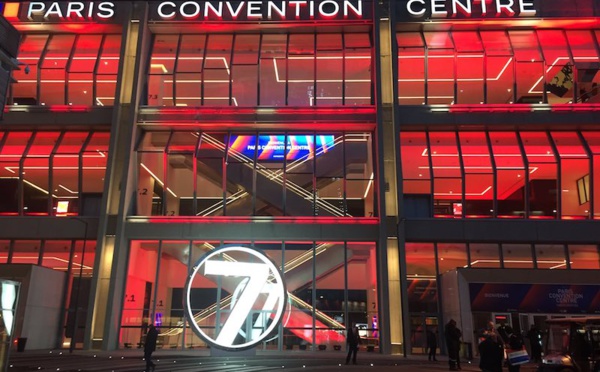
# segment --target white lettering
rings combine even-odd
[[[431,0],[432,12],[432,17],[437,18],[442,17],[446,17],[448,14],[446,10],[445,9],[445,1],[443,0]]]
[[[83,11],[85,7],[83,3],[77,2],[70,2],[69,4],[68,2],[66,17],[68,18],[72,18],[74,14],[75,15],[79,18],[84,18],[82,11]],[[74,9],[77,7],[79,9]]]
[[[242,2],[239,4],[235,11],[234,11],[230,2],[226,2],[227,7],[233,19],[236,19],[239,15],[243,7],[244,3]]]
[[[407,9],[410,14],[414,17],[422,17],[425,13],[426,12],[425,5],[425,1],[423,0],[410,0],[407,4]],[[419,3],[423,5],[422,9],[420,11],[416,11],[412,8],[413,3]],[[481,0],[484,1],[486,0]]]
[[[496,0],[496,15],[500,15],[504,12],[505,14],[510,16],[514,16],[515,12],[512,8],[514,5],[514,0],[508,0],[508,4],[502,4],[502,0]]]
[[[51,4],[51,5],[46,12],[44,16],[45,19],[47,19],[51,16],[53,15],[59,17],[59,18],[63,18],[63,15],[59,5],[59,3],[55,2]]]
[[[111,18],[115,15],[114,4],[109,2],[103,2],[98,5],[98,17],[101,18],[106,19]]]
[[[344,4],[344,17],[348,18],[349,14],[349,10],[353,10],[352,11],[355,16],[362,17],[363,13],[362,10],[362,1],[359,1],[356,8],[350,1],[345,1]]]
[[[159,16],[163,19],[169,20],[175,18],[176,14],[175,10],[176,6],[175,3],[171,2],[162,2],[158,7],[158,12]],[[173,10],[169,13],[165,13],[163,10],[164,6],[169,6],[173,8]]]
[[[534,6],[533,2],[525,2],[528,0],[521,0],[519,4],[519,9],[520,11],[519,16],[535,16],[536,14],[536,10]]]
[[[334,17],[338,14],[340,9],[338,4],[335,1],[328,0],[321,2],[319,5],[319,12],[321,16],[328,18]],[[324,8],[327,4],[331,4],[333,7],[332,11],[328,13]]]
[[[88,18],[90,18],[91,19],[93,15],[94,5],[93,1],[92,3],[91,1],[88,11]]]
[[[201,11],[200,5],[197,2],[193,1],[188,1],[180,5],[180,12],[183,17],[187,19],[192,19],[198,17]],[[188,13],[185,9],[190,6],[195,10],[191,13]]]
[[[213,3],[207,2],[205,3],[204,16],[206,18],[210,17],[209,16],[209,11],[212,11],[215,16],[222,19],[223,17],[223,3],[221,2],[218,3],[218,9],[214,7]]]
[[[482,15],[484,15],[484,17],[487,13],[487,1],[489,0],[479,0],[481,4],[482,11]]]
[[[27,13],[27,17],[29,20],[33,20],[33,16],[37,16],[42,15],[44,14],[45,6],[45,4],[41,2],[31,2],[29,5],[28,11]]]
[[[295,7],[296,9],[295,13],[295,17],[299,19],[300,15],[301,6],[305,6],[307,2],[305,1],[295,0],[289,2],[290,6]]]
[[[247,4],[247,17],[250,18],[260,18],[262,17],[261,8],[261,2],[259,1],[248,1]]]
[[[275,2],[268,2],[267,15],[268,19],[272,19],[273,13],[274,10],[281,18],[285,18],[286,14],[285,8],[285,4],[282,0],[281,5],[280,9],[276,6]]]
[[[458,12],[460,7],[460,11],[462,14],[469,15],[472,13],[472,6],[471,1],[467,1],[466,5],[461,3],[460,0],[452,0],[452,9],[454,17]]]

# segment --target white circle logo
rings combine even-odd
[[[253,249],[240,246],[226,246],[214,250],[202,257],[194,267],[186,283],[184,300],[187,318],[193,330],[199,337],[212,346],[228,350],[242,350],[250,348],[261,342],[275,330],[281,320],[286,302],[286,290],[281,273],[272,261],[265,255]],[[193,288],[216,288],[215,304],[206,308],[193,308]]]

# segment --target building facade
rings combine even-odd
[[[434,1],[307,0],[293,1],[4,2],[1,12],[21,33],[20,71],[15,71],[0,132],[0,252],[7,273],[19,263],[63,271],[64,277],[39,284],[59,289],[59,324],[53,334],[55,346],[110,349],[136,347],[150,324],[160,325],[160,345],[183,349],[207,346],[191,329],[184,313],[186,281],[197,260],[221,246],[238,245],[260,250],[279,266],[287,287],[286,317],[260,349],[278,350],[344,346],[345,327],[356,323],[370,346],[383,353],[422,353],[426,328],[439,330],[452,316],[468,332],[493,319],[525,329],[555,315],[597,313],[600,302],[599,216],[600,132],[598,126],[600,67],[600,5],[597,0],[488,2]],[[196,323],[219,329],[219,311],[236,303],[235,291],[206,280],[194,282],[192,308]]]

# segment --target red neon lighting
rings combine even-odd
[[[168,217],[128,217],[128,222],[166,223],[192,223],[197,224],[201,223],[212,224],[233,224],[231,223],[244,224],[268,221],[272,223],[314,224],[320,224],[365,225],[375,225],[379,223],[379,218],[366,218],[329,217],[276,217],[270,218],[235,216],[229,217],[220,216],[206,217],[184,217],[180,216]]]

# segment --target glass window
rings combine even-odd
[[[591,183],[589,177],[578,184],[578,192],[582,192],[586,195],[586,190],[592,195],[594,195],[593,202],[593,218],[596,219],[600,217],[600,133],[596,132],[587,132],[582,132],[586,142],[590,149],[592,154],[592,165],[593,173]],[[591,189],[591,185],[593,185],[593,189]],[[581,200],[586,200],[585,198]]]
[[[454,91],[455,73],[455,51],[449,32],[425,32],[424,36],[427,46],[428,56],[426,60],[427,72],[427,77],[426,81],[427,87],[427,104],[448,104],[455,103]]]
[[[102,35],[79,35],[76,40],[71,62],[67,69],[67,76],[68,104],[92,106],[93,102],[93,74],[98,60],[102,39]]]
[[[434,181],[434,210],[435,216],[442,217],[454,217],[461,218],[463,215],[463,198],[461,160],[458,151],[456,133],[452,132],[429,132],[429,140]]]
[[[0,264],[4,264],[8,262],[8,258],[10,250],[11,245],[11,241],[9,240],[0,240]]]
[[[469,250],[470,258],[471,262],[469,264],[471,268],[497,268],[501,267],[500,263],[499,248],[498,244],[475,243],[471,243],[469,246]]]
[[[375,198],[372,136],[368,133],[253,133],[234,133],[146,132],[138,147],[139,168],[137,211],[138,215],[194,215],[207,216],[228,215],[247,216],[254,215],[277,216],[289,215],[300,216],[372,217],[375,212],[374,202]],[[166,159],[164,150],[168,144]]]
[[[556,218],[557,214],[558,188],[558,179],[556,159],[553,149],[550,144],[547,133],[543,132],[519,132],[521,138],[530,170],[528,179],[529,183],[529,192],[530,218]]]
[[[67,132],[63,134],[54,154],[51,159],[51,179],[52,183],[50,188],[53,192],[53,213],[57,215],[62,215],[75,214],[78,210],[78,201],[79,197],[81,172],[79,168],[80,153],[84,144],[91,135],[87,132]],[[93,156],[101,156],[99,153]]]
[[[23,68],[14,72],[14,76],[18,83],[12,85],[12,99],[9,103],[16,105],[63,105],[108,106],[113,105],[116,88],[116,81],[120,51],[121,35],[69,34],[56,34],[52,35],[36,34],[25,34],[21,43],[19,59],[27,65],[29,73]]]
[[[282,338],[282,346],[290,349],[295,345],[328,345],[330,349],[335,345],[344,345],[344,328],[351,323],[359,325],[362,338],[377,340],[377,276],[375,270],[376,251],[374,243],[368,242],[357,243],[335,242],[228,241],[224,242],[198,240],[194,241],[131,241],[129,265],[121,325],[120,341],[125,347],[135,345],[151,322],[161,327],[163,345],[181,345],[184,331],[187,348],[207,346],[204,342],[195,336],[187,323],[183,327],[184,317],[182,306],[187,272],[202,256],[222,245],[242,245],[259,249],[281,267],[287,285],[289,306],[282,334],[275,330],[273,339],[263,343],[263,349],[278,349],[279,342],[277,338]],[[213,322],[216,313],[215,300],[221,295],[221,316],[226,317],[234,290],[227,281],[215,282],[208,278],[197,278],[192,283],[192,310],[198,320]],[[228,256],[229,261],[237,261],[243,257],[233,254]],[[208,326],[206,332],[216,332]],[[303,275],[307,270],[312,273],[308,276]],[[175,271],[183,275],[172,275]]]
[[[426,132],[401,132],[400,137],[400,145],[402,168],[403,189],[405,209],[404,214],[408,217],[431,217],[432,200],[431,191],[431,177],[432,171],[429,162],[429,157]]]
[[[497,189],[498,209],[497,213],[498,217],[507,218],[524,218],[525,214],[525,168],[523,159],[517,139],[516,134],[512,132],[490,132],[489,134],[497,175]]]
[[[561,244],[544,245],[540,244],[536,244],[535,247],[536,260],[538,269],[567,269],[567,262],[565,258],[565,246]]]
[[[41,241],[37,240],[16,240],[13,244],[13,250],[10,258],[10,264],[24,264],[37,265],[39,260],[40,251],[41,245]]]
[[[396,34],[398,49],[398,87],[400,104],[468,104],[487,103],[510,104],[516,103],[533,104],[546,103],[555,104],[597,102],[599,77],[591,63],[598,60],[598,46],[591,30],[521,29],[517,30],[496,30],[468,31],[464,30],[411,32],[401,31]]]
[[[534,268],[532,257],[532,248],[530,244],[502,244],[503,264],[503,268]]]
[[[98,62],[96,65],[95,86],[95,101],[94,105],[103,106],[110,106],[114,105],[115,99],[117,79],[120,58],[121,40],[121,35],[105,35],[103,41]]]
[[[544,58],[544,77],[535,83],[531,91],[537,94],[543,94],[544,80],[546,83],[546,91],[548,103],[567,103],[573,100],[573,81],[570,77],[572,70],[573,64],[569,56],[569,46],[562,30],[538,30],[537,33]]]
[[[600,252],[597,245],[568,245],[569,254],[569,258],[571,262],[571,269],[583,269],[596,270],[600,269]]]
[[[10,85],[12,90],[12,104],[17,105],[38,105],[39,103],[37,91],[40,59],[42,53],[49,39],[49,35],[29,34],[22,35],[22,41],[20,46],[18,59],[29,66],[29,74],[25,74],[25,68],[13,71],[13,77],[19,82]]]
[[[473,31],[463,31],[459,32],[453,32],[452,35],[456,48],[457,56],[456,62],[457,74],[456,78],[457,86],[457,99],[455,103],[464,104],[478,104],[483,101],[484,93],[484,88],[483,79],[485,66],[484,61],[483,44],[477,32]]]
[[[485,133],[479,132],[459,132],[459,136],[462,158],[465,174],[465,207],[464,205],[465,216],[475,218],[490,217],[494,215],[493,211],[494,205],[493,201],[494,197],[494,178],[489,149]]]
[[[590,200],[588,191],[589,187],[590,161],[577,133],[573,132],[552,132],[551,134],[560,158],[561,194],[561,218],[589,218]]]
[[[435,256],[434,247],[434,243],[417,243],[407,242],[405,250],[407,270],[406,274],[408,289],[409,312],[437,312],[437,288]]]
[[[368,34],[320,33],[317,39],[314,33],[293,33],[288,35],[272,34],[248,34],[171,35],[155,35],[150,67],[148,73],[148,106],[241,106],[245,107],[264,106],[313,106],[372,105],[371,48]]]
[[[399,103],[408,105],[411,104],[416,104],[420,105],[425,103],[425,51],[424,41],[421,33],[415,32],[402,32],[397,34],[398,52],[398,81]]]
[[[462,243],[437,243],[438,261],[438,267],[440,275],[448,271],[454,270],[458,268],[468,267],[466,244]]]

